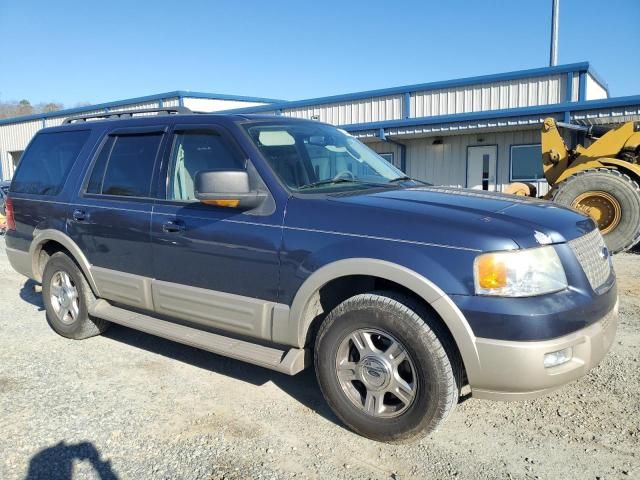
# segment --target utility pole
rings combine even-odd
[[[558,40],[559,18],[559,6],[560,0],[552,0],[552,26],[551,35],[550,58],[550,66],[555,66],[558,62]]]

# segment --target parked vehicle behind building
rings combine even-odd
[[[613,342],[617,319],[616,281],[609,254],[592,219],[551,203],[491,193],[428,186],[415,182],[345,132],[319,122],[279,117],[244,115],[192,115],[166,110],[163,115],[111,120],[81,119],[40,131],[28,146],[12,182],[8,211],[7,253],[14,269],[41,283],[47,320],[56,333],[78,340],[102,333],[113,322],[292,375],[314,364],[322,392],[339,419],[359,434],[381,441],[401,441],[427,434],[442,424],[458,402],[463,385],[468,384],[473,397],[504,400],[535,398],[585,374],[600,362]]]

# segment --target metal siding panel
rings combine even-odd
[[[578,72],[573,74],[572,83],[572,97],[571,101],[578,101],[579,99],[579,76]]]
[[[185,97],[183,101],[184,106],[195,111],[213,112],[232,109],[264,105],[265,103],[240,101],[232,100],[216,99]],[[157,101],[154,107],[147,107],[150,108],[158,108]]]
[[[42,120],[38,119],[31,121],[5,125],[0,125],[0,152],[2,163],[2,179],[10,179],[14,172],[12,160],[8,152],[23,151],[36,132],[42,128]]]

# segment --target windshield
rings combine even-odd
[[[297,123],[285,124],[250,125],[246,128],[251,138],[279,177],[290,189],[304,193],[313,193],[396,185],[398,181],[411,181],[405,174],[346,132],[327,125],[308,123]]]

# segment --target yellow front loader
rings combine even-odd
[[[544,175],[551,188],[545,198],[562,205],[574,208],[592,217],[598,225],[611,252],[615,253],[629,249],[640,241],[640,122],[628,122],[616,127],[593,126],[587,127],[557,122],[552,117],[544,120],[541,137],[542,155]],[[565,128],[584,132],[585,136],[594,140],[590,147],[579,145],[568,149],[558,129]],[[529,196],[533,192],[527,184],[511,184],[506,192]]]

